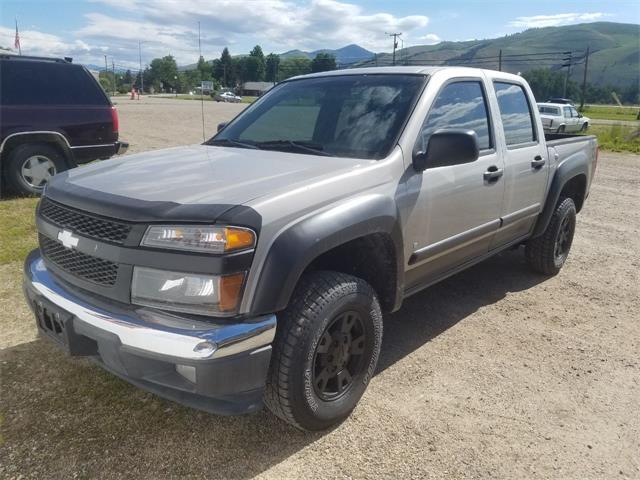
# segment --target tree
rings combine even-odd
[[[537,100],[543,102],[552,97],[562,97],[564,90],[565,72],[561,71],[554,71],[544,68],[527,71],[522,75],[528,82]],[[580,90],[576,82],[569,80],[567,84],[567,88],[566,97],[576,100],[580,98]]]
[[[313,73],[334,70],[337,68],[335,56],[327,53],[318,53],[312,61],[311,64],[311,70]]]
[[[260,81],[264,80],[265,74],[265,58],[262,50],[260,46],[256,45],[250,52],[249,57],[247,64],[247,81]]]
[[[216,62],[214,62],[214,68],[213,75],[222,82],[222,86],[227,86],[231,81],[234,75],[233,68],[233,61],[231,56],[227,47],[225,47],[222,52],[220,59]]]
[[[212,65],[206,61],[203,56],[200,56],[196,68],[200,73],[201,80],[212,80]]]
[[[127,69],[123,77],[123,83],[127,84],[131,84],[133,81],[131,70]]]
[[[266,57],[265,66],[265,80],[269,82],[276,82],[277,78],[280,61],[280,56],[273,53],[271,53]]]
[[[150,73],[152,85],[157,89],[161,88],[168,89],[177,87],[177,81],[178,71],[176,62],[173,56],[169,55],[164,57],[153,59],[150,65]],[[147,81],[145,77],[145,85]]]
[[[280,62],[280,66],[278,72],[278,81],[294,76],[306,74],[311,72],[311,60],[305,57],[296,57],[292,58],[288,58]]]

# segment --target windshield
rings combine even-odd
[[[206,144],[242,148],[254,148],[296,152],[305,154],[338,156],[369,159],[378,159],[386,157],[395,143],[427,77],[421,75],[379,74],[375,75],[347,75],[305,79],[286,82],[274,88],[262,99],[250,107]]]

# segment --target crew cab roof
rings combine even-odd
[[[399,66],[369,67],[353,68],[334,70],[297,76],[288,79],[285,81],[296,80],[306,78],[311,78],[333,76],[373,74],[413,74],[432,75],[438,72],[445,71],[451,71],[456,75],[461,76],[477,74],[479,71],[489,73],[491,77],[500,77],[515,80],[524,81],[521,76],[493,70],[454,66],[426,66]]]

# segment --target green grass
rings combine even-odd
[[[594,119],[619,120],[633,121],[637,119],[638,112],[640,107],[621,107],[613,105],[587,105],[583,108],[582,113],[587,116]]]
[[[181,100],[196,100],[200,101],[201,100],[201,96],[197,95],[179,94],[180,95],[169,97],[164,97],[162,98],[167,98]],[[207,101],[213,101],[213,100],[209,95],[205,95],[203,96],[202,96],[202,100]]]
[[[23,261],[29,252],[37,247],[37,238],[35,224],[35,209],[38,199],[34,198],[22,198],[20,199],[10,199],[0,201],[0,245],[0,265],[6,264],[16,261]]]
[[[165,98],[181,100],[195,100],[200,101],[201,97],[198,95],[178,94],[180,95],[169,97],[162,97]],[[259,97],[251,96],[246,96],[242,98],[241,103],[252,103]],[[207,95],[203,96],[203,101],[213,101],[213,98]]]
[[[617,152],[628,152],[640,154],[640,128],[620,125],[593,125],[589,127],[588,134],[596,135],[598,140],[598,144],[602,150],[607,150]]]

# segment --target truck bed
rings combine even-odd
[[[545,133],[545,138],[547,146],[551,147],[584,141],[587,140],[594,140],[597,138],[593,135],[586,135],[577,133],[573,134],[561,133]]]

